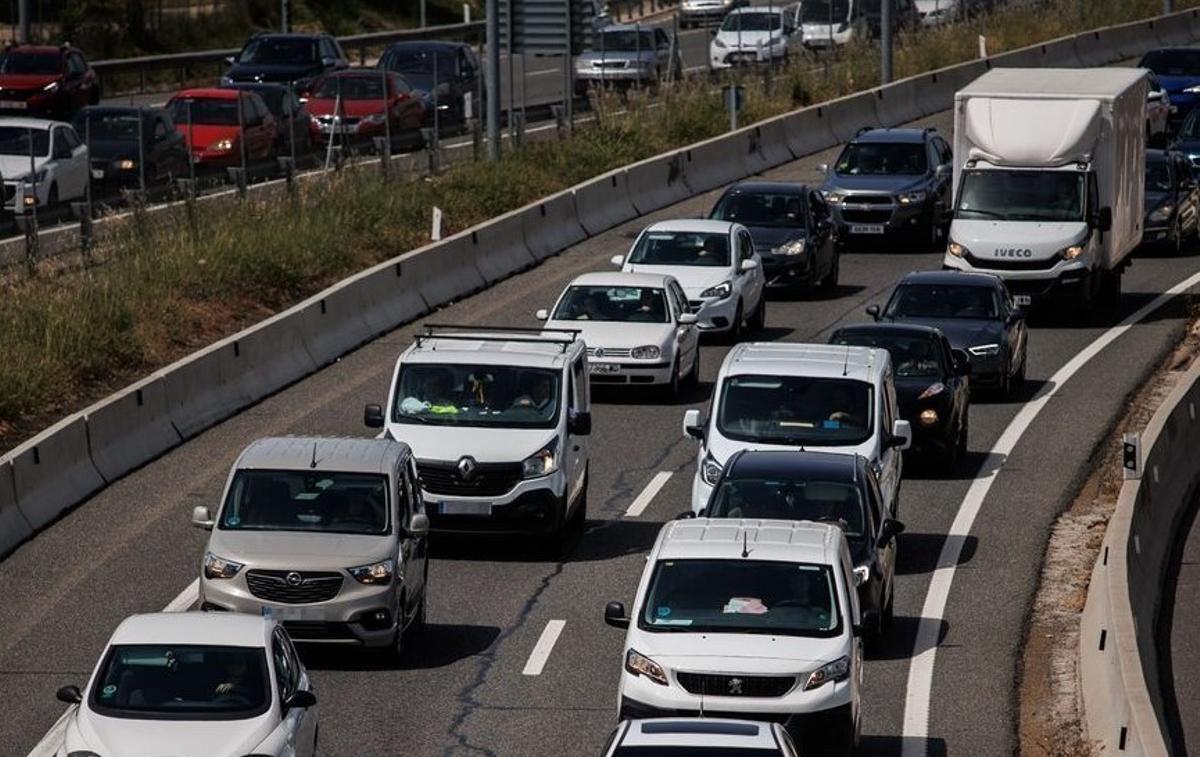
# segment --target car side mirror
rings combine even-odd
[[[535,318],[540,321],[544,321],[548,320],[550,315],[548,309],[538,309],[535,314]]]
[[[236,56],[232,55],[224,56],[224,62],[229,65],[233,65],[236,60]]]
[[[284,702],[284,709],[289,710],[296,708],[304,709],[313,707],[317,704],[317,700],[313,692],[306,690],[297,690],[290,695]]]
[[[611,258],[611,263],[614,265],[621,266],[623,265],[625,256],[623,255],[616,255]]]
[[[747,258],[741,262],[740,269],[741,272],[748,272],[757,269],[759,266],[758,261],[752,258]]]
[[[1009,314],[1007,318],[1008,323],[1015,324],[1021,321],[1026,317],[1022,310],[1014,308]]]
[[[861,635],[863,631],[863,628],[874,628],[878,627],[878,612],[874,610],[867,610],[862,613],[861,623],[857,628],[856,635]]]
[[[830,172],[830,165],[826,163],[822,163],[818,165],[817,170],[822,174],[827,176]]]
[[[696,314],[688,312],[689,313],[682,313],[678,318],[678,323],[681,325],[692,325],[698,323],[698,318]]]
[[[58,689],[56,693],[56,699],[61,702],[69,704],[80,704],[82,701],[82,695],[78,686],[72,685],[68,685]]]
[[[1111,207],[1103,207],[1094,215],[1093,224],[1096,229],[1102,232],[1107,232],[1111,230],[1112,222],[1112,211]]]
[[[891,434],[887,441],[886,446],[905,450],[911,448],[912,438],[912,431],[910,423],[904,420],[895,420]]]
[[[880,532],[877,542],[877,546],[881,548],[886,546],[901,533],[905,530],[905,526],[902,522],[892,519],[885,519],[881,525]]]
[[[604,620],[607,625],[617,628],[627,629],[630,623],[630,619],[627,615],[625,606],[620,602],[610,602],[606,604],[604,612]]]
[[[871,304],[865,308],[865,312],[869,315],[875,320],[878,321],[880,317],[881,313],[880,305],[875,304]]]
[[[705,508],[701,508],[698,514],[690,510],[679,513],[675,518],[675,520],[684,520],[693,519],[697,517],[704,517]]]
[[[379,404],[367,404],[364,409],[364,423],[367,428],[382,428],[384,425],[384,420],[382,408]]]
[[[935,178],[940,178],[944,177],[949,170],[949,164],[940,164],[935,167],[934,172]]]
[[[960,349],[953,349],[952,352],[954,374],[958,376],[969,376],[971,369],[971,363],[969,354],[965,351]]]
[[[327,67],[335,66],[338,62],[337,58],[326,57],[321,58],[321,65]]]
[[[427,536],[430,530],[430,521],[428,515],[424,513],[417,513],[412,516],[408,526],[408,532],[410,536],[417,538]]]
[[[193,508],[192,515],[192,525],[198,528],[210,530],[214,527],[214,519],[208,506],[198,505]]]
[[[582,411],[578,411],[570,414],[568,418],[567,430],[570,434],[578,436],[589,436],[592,432],[592,416],[590,412]]]
[[[686,410],[683,421],[683,432],[685,436],[690,436],[702,442],[704,438],[704,431],[700,419],[700,411],[694,408]]]

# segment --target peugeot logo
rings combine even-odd
[[[728,679],[728,693],[731,695],[740,695],[744,693],[743,688],[743,680],[737,677]]]
[[[286,574],[285,580],[288,585],[294,587],[299,587],[304,583],[304,579],[300,573],[293,571]]]
[[[997,257],[1017,258],[1015,257],[1031,258],[1033,253],[1031,249],[1013,248],[996,248],[995,253]]]
[[[460,478],[464,481],[469,481],[473,478],[477,468],[477,462],[472,456],[465,456],[460,459],[456,465],[456,469]]]

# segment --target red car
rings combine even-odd
[[[177,131],[183,134],[196,165],[219,167],[238,166],[242,160],[242,138],[245,143],[245,160],[249,163],[275,157],[279,135],[279,125],[260,96],[252,92],[229,89],[206,88],[184,90],[176,94],[166,106]]]
[[[6,49],[0,59],[0,113],[48,117],[69,121],[76,111],[85,106],[97,104],[100,98],[99,78],[79,50],[68,46],[14,46]]]
[[[335,141],[353,143],[386,136],[385,113],[389,114],[391,138],[402,143],[421,144],[420,128],[425,115],[424,94],[414,90],[400,74],[375,70],[358,70],[333,73],[318,79],[313,86],[306,106],[314,119],[314,140],[325,144],[332,134]],[[385,102],[384,81],[387,81],[387,97]]]

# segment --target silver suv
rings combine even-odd
[[[352,644],[381,648],[398,656],[407,631],[425,625],[429,520],[425,512],[416,468],[409,446],[394,440],[290,437],[261,439],[251,444],[235,462],[216,516],[204,505],[193,509],[193,524],[212,531],[201,565],[200,591],[201,609],[259,614],[268,608],[297,642]]]

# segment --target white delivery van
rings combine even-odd
[[[1097,300],[1115,303],[1120,294],[1120,277],[1142,235],[1147,71],[1133,68],[1053,69],[996,68],[984,74],[956,94],[954,137],[954,210],[944,262],[945,268],[993,273],[1003,278],[1019,306],[1070,292],[1081,311],[1088,311]]]

